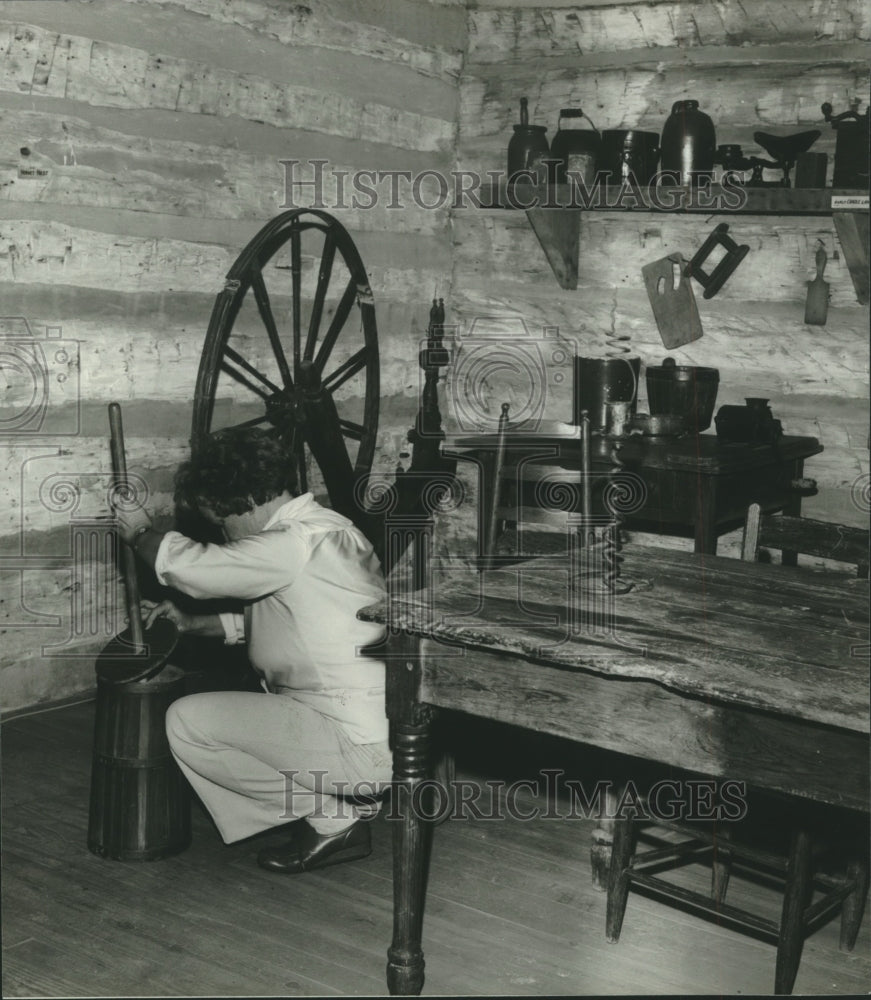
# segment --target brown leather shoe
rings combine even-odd
[[[296,874],[312,871],[332,865],[364,858],[371,853],[371,835],[367,821],[358,821],[351,826],[332,836],[319,835],[309,823],[299,823],[299,829],[288,843],[279,847],[262,849],[258,854],[257,862],[260,867],[270,871],[288,874]]]

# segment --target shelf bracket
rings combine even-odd
[[[858,302],[863,305],[869,304],[869,216],[867,212],[834,211],[832,214],[838,236],[854,286]]]
[[[557,209],[530,208],[525,210],[528,220],[544,251],[553,272],[561,288],[572,290],[577,289],[578,279],[578,258],[581,210],[563,208]]]

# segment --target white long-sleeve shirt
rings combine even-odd
[[[287,693],[341,723],[352,741],[361,744],[386,740],[388,731],[384,697],[385,663],[357,651],[383,637],[383,626],[357,620],[356,611],[383,598],[385,591],[383,575],[371,545],[349,519],[322,506],[308,492],[282,505],[258,534],[218,545],[197,543],[172,530],[162,539],[154,565],[158,580],[197,599],[236,598],[244,602],[244,616],[220,616],[229,642],[246,639],[251,665],[263,676],[268,692]]]

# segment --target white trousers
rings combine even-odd
[[[383,792],[392,775],[392,759],[387,742],[361,745],[352,742],[337,723],[286,694],[263,694],[247,692],[212,692],[188,695],[171,703],[166,716],[166,727],[170,748],[181,769],[213,819],[225,843],[230,843],[306,816],[324,833],[331,822],[347,821],[377,811],[377,805],[355,805],[348,797],[363,799]]]

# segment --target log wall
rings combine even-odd
[[[122,403],[130,471],[141,477],[158,515],[169,516],[173,466],[186,454],[196,370],[214,298],[242,247],[281,209],[312,204],[311,189],[288,189],[286,160],[326,160],[326,171],[450,169],[454,156],[458,87],[465,35],[465,10],[455,3],[423,0],[327,0],[314,4],[267,0],[88,0],[6,3],[0,11],[0,341],[18,369],[0,397],[0,478],[1,684],[4,710],[67,696],[93,686],[93,654],[118,622],[118,579],[110,561],[91,579],[105,552],[98,547],[82,562],[73,537],[86,520],[106,514],[110,467],[106,403]],[[383,399],[376,468],[392,474],[416,410],[419,378],[417,352],[433,295],[449,295],[451,245],[447,209],[389,211],[383,197],[372,208],[326,206],[352,233],[370,278],[378,317]],[[31,371],[47,381],[47,409],[34,404]]]
[[[141,477],[160,516],[169,516],[172,470],[186,452],[195,374],[214,297],[242,246],[284,207],[311,204],[311,191],[287,189],[287,161],[325,160],[328,177],[342,171],[502,170],[520,96],[529,97],[531,118],[554,134],[560,107],[582,106],[599,128],[637,127],[659,132],[673,101],[695,96],[717,124],[718,139],[756,150],[751,133],[823,129],[816,149],[833,154],[835,138],[818,114],[824,99],[840,110],[867,91],[868,6],[859,0],[725,2],[488,0],[471,6],[456,0],[326,0],[315,5],[274,0],[87,0],[8,2],[0,15],[0,342],[16,373],[0,397],[0,635],[0,685],[6,710],[58,698],[90,687],[98,631],[117,623],[118,577],[106,571],[90,582],[74,551],[89,523],[98,546],[109,478],[106,403],[122,402],[131,470]],[[853,501],[868,481],[868,310],[858,305],[831,219],[590,213],[582,219],[578,290],[560,290],[523,213],[422,207],[404,194],[401,212],[391,208],[383,184],[373,207],[329,207],[350,230],[368,271],[377,307],[383,400],[375,471],[391,477],[417,406],[420,374],[416,357],[431,297],[443,294],[462,337],[536,341],[546,416],[566,420],[571,412],[571,353],[603,356],[618,335],[648,364],[665,356],[641,282],[641,265],[678,249],[688,258],[721,218],[752,251],[716,299],[699,301],[704,337],[673,355],[679,363],[717,366],[722,376],[718,405],[766,395],[787,433],[819,435],[826,451],[807,464],[821,491],[805,508],[813,514],[859,524],[867,517]],[[490,367],[470,408],[458,354],[443,393],[449,426],[468,416],[495,419],[505,399],[518,411],[525,390],[500,363]],[[805,288],[819,239],[827,250],[832,299],[826,327],[803,325]],[[467,545],[473,531],[474,483],[448,534],[456,546]],[[49,407],[39,411],[30,388],[30,372],[38,371]],[[430,175],[419,190],[430,204],[439,182]]]
[[[489,324],[506,335],[539,338],[546,327],[580,355],[605,357],[615,335],[648,365],[666,356],[643,285],[641,266],[678,250],[689,260],[718,222],[728,222],[731,236],[751,251],[718,295],[707,301],[695,285],[704,334],[696,343],[670,352],[678,363],[718,367],[720,374],[719,404],[742,404],[746,396],[767,396],[786,433],[818,435],[826,450],[806,464],[806,474],[817,479],[820,494],[805,502],[806,513],[850,523],[867,524],[868,448],[868,308],[859,306],[831,218],[720,214],[683,216],[630,212],[587,213],[581,217],[578,290],[564,291],[559,287],[523,212],[464,209],[453,214],[453,308],[467,331],[476,318],[498,314]],[[528,97],[530,122],[546,126],[552,141],[562,107],[582,107],[599,129],[638,128],[660,133],[673,102],[694,97],[715,122],[718,143],[740,143],[747,154],[765,155],[751,137],[756,129],[785,135],[817,127],[823,133],[813,150],[829,153],[829,183],[833,166],[835,133],[822,119],[820,104],[829,100],[839,112],[855,97],[868,100],[869,8],[859,0],[827,0],[821,3],[754,2],[594,0],[570,3],[529,0],[484,0],[468,10],[468,52],[462,75],[457,159],[460,170],[505,170],[506,151],[522,96]],[[814,254],[820,240],[827,251],[831,301],[826,326],[804,325],[806,283],[814,274]],[[495,423],[501,401],[512,402],[512,413],[525,404],[524,384],[513,384],[505,367],[493,366],[492,376],[482,379],[480,408]],[[571,372],[554,364],[545,375],[548,416],[568,421],[572,409]],[[724,552],[736,552],[735,537],[720,542]],[[643,378],[638,410],[647,410]]]

